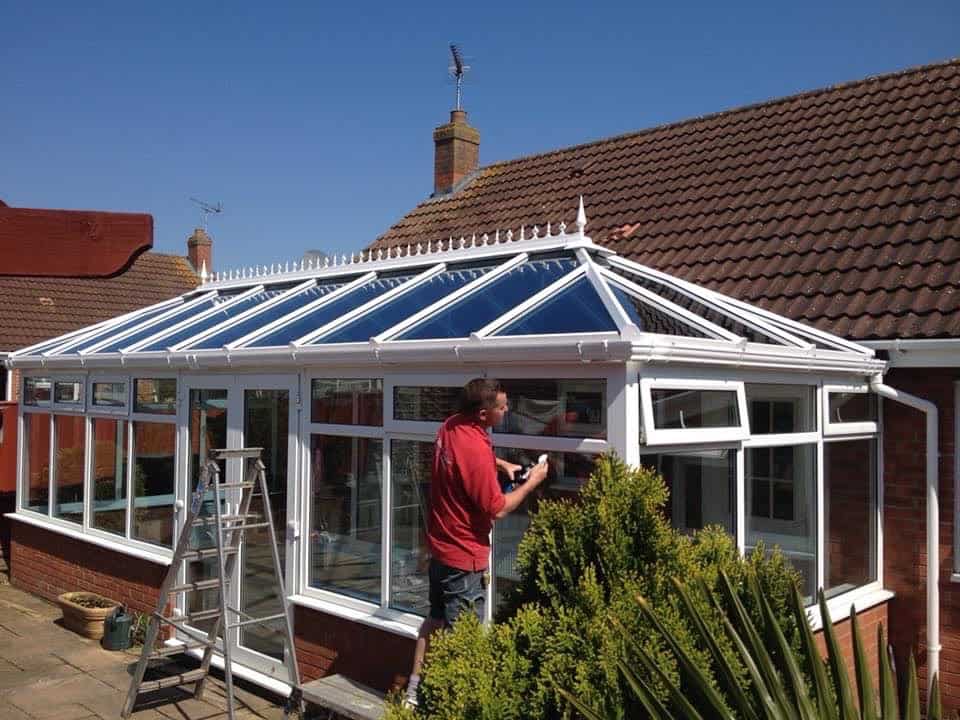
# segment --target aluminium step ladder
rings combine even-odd
[[[284,712],[296,709],[303,718],[304,706],[291,626],[289,609],[270,504],[264,463],[260,459],[262,448],[246,448],[234,450],[210,450],[211,458],[201,468],[185,521],[175,547],[171,564],[160,588],[157,607],[149,622],[140,659],[136,667],[121,715],[123,719],[130,718],[139,694],[166,688],[194,684],[194,698],[202,699],[221,626],[225,627],[222,649],[228,715],[231,720],[235,717],[230,635],[232,629],[250,625],[266,626],[281,634],[285,644],[285,662],[293,687]],[[228,584],[233,577],[245,530],[268,528],[276,590],[284,612],[258,618],[227,605]],[[200,668],[153,680],[143,680],[150,660],[161,659],[198,648],[204,648]],[[171,597],[177,593],[217,591],[217,607],[169,617],[164,614]],[[186,562],[216,558],[213,578],[190,582],[185,570],[183,584],[177,584],[181,568]],[[218,460],[238,459],[247,466],[243,482],[221,482]],[[186,644],[154,648],[162,626],[173,627],[188,639]],[[210,528],[215,541],[214,548],[191,548],[194,528]],[[223,491],[241,489],[240,501],[236,513],[224,514],[222,505]],[[209,490],[213,491],[213,515],[201,515],[201,508]],[[249,512],[256,489],[262,500],[264,516]],[[214,621],[206,634],[187,624],[202,620]]]

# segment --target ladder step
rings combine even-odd
[[[204,610],[186,613],[184,616],[180,616],[184,619],[174,622],[180,622],[193,623],[200,621],[218,618],[221,614],[220,608],[214,608],[212,609]]]
[[[267,616],[260,618],[253,618],[235,623],[229,623],[226,628],[230,629],[255,624],[264,624],[285,618],[285,614],[281,613],[275,615]]]
[[[222,532],[227,532],[237,530],[246,530],[267,527],[269,527],[269,523],[265,522],[261,522],[259,523],[252,523],[240,525],[236,525],[222,528]]]
[[[203,679],[208,673],[204,670],[200,668],[175,675],[151,681],[142,681],[139,688],[140,693],[153,691],[165,688],[175,687],[192,683]]]
[[[229,449],[211,449],[210,452],[211,457],[223,459],[224,458],[260,458],[263,448],[255,447],[257,448]]]
[[[215,643],[202,642],[198,641],[193,641],[182,644],[165,646],[154,650],[150,657],[153,659],[165,658],[184,653],[190,650],[215,646]]]
[[[222,523],[231,523],[245,521],[256,521],[262,518],[261,514],[254,513],[243,515],[222,515],[221,518]],[[216,526],[216,517],[211,515],[194,519],[191,524],[195,527]]]
[[[194,550],[189,550],[183,553],[181,560],[197,560],[215,558],[219,555],[217,547]],[[239,547],[234,546],[232,547],[224,547],[223,550],[224,555],[239,552]]]
[[[220,585],[219,577],[212,579],[197,581],[174,586],[170,589],[169,593],[174,594],[182,592],[193,592],[214,589],[219,589]]]
[[[254,482],[223,482],[218,484],[218,488],[223,489],[240,488],[244,489],[256,487]]]

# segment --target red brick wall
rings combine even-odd
[[[889,629],[899,668],[907,667],[907,653],[913,648],[921,677],[920,688],[926,688],[926,578],[925,421],[924,414],[886,399],[883,404],[884,430],[884,586],[896,593],[889,605]],[[953,565],[954,441],[954,420],[953,381],[960,379],[957,369],[893,369],[885,378],[886,384],[908,393],[933,401],[939,409],[940,423],[939,503],[940,509],[940,562],[941,634],[940,681],[945,709],[960,709],[960,585],[950,580]]]
[[[889,634],[888,607],[885,603],[864,611],[858,615],[858,623],[864,648],[869,660],[869,665],[875,684],[879,677],[879,659],[877,641],[878,627],[882,624]],[[855,668],[853,654],[852,628],[848,615],[846,619],[834,618],[834,631],[848,670],[849,679],[852,687],[856,688]],[[827,657],[826,642],[822,631],[815,633],[816,643],[823,657]]]
[[[296,650],[301,674],[305,681],[333,674],[342,674],[354,680],[383,691],[404,686],[413,658],[414,640],[368,626],[298,606],[295,611],[294,625]]]

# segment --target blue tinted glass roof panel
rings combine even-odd
[[[339,282],[326,284],[310,287],[229,327],[225,328],[190,346],[190,349],[218,349],[243,337],[257,330],[342,287],[346,280]]]
[[[501,336],[572,333],[617,332],[617,327],[588,278],[581,277],[493,334]]]
[[[112,335],[118,334],[134,327],[155,317],[164,312],[170,311],[178,306],[163,304],[147,309],[137,316],[96,332],[81,343],[61,354],[68,355],[78,354],[80,350],[88,348]],[[57,345],[63,344],[61,341],[53,344],[48,350]]]
[[[415,326],[393,339],[404,340],[466,337],[485,326],[577,267],[578,261],[568,256],[545,259],[531,259],[519,265],[500,277]]]
[[[157,340],[147,346],[140,348],[138,352],[162,351],[200,333],[227,322],[232,318],[266,301],[280,293],[278,290],[264,290],[227,306],[222,307],[211,314],[188,325],[168,336]]]
[[[657,308],[628,293],[613,283],[608,284],[618,301],[632,321],[642,332],[667,335],[704,338],[712,337],[694,326],[665,313]]]
[[[109,343],[104,347],[97,350],[95,354],[117,352],[136,343],[175,325],[192,316],[208,310],[225,301],[225,297],[214,297],[189,307],[183,307],[160,322],[136,330],[128,336]]]
[[[317,308],[303,316],[247,344],[246,347],[264,347],[285,346],[365,303],[370,301],[414,277],[413,273],[374,279],[352,290],[345,295]]]
[[[491,270],[496,265],[489,265],[462,269],[451,269],[437,274],[411,290],[391,300],[362,317],[309,344],[323,344],[366,341],[416,313],[467,284],[481,277]]]

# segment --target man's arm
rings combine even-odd
[[[512,480],[516,471],[522,469],[522,465],[515,464],[497,457],[495,459],[497,467],[509,476]]]
[[[536,464],[531,470],[528,475],[527,480],[512,491],[504,495],[504,504],[502,508],[495,516],[496,520],[507,516],[523,503],[526,498],[547,478],[548,466],[546,462]]]

